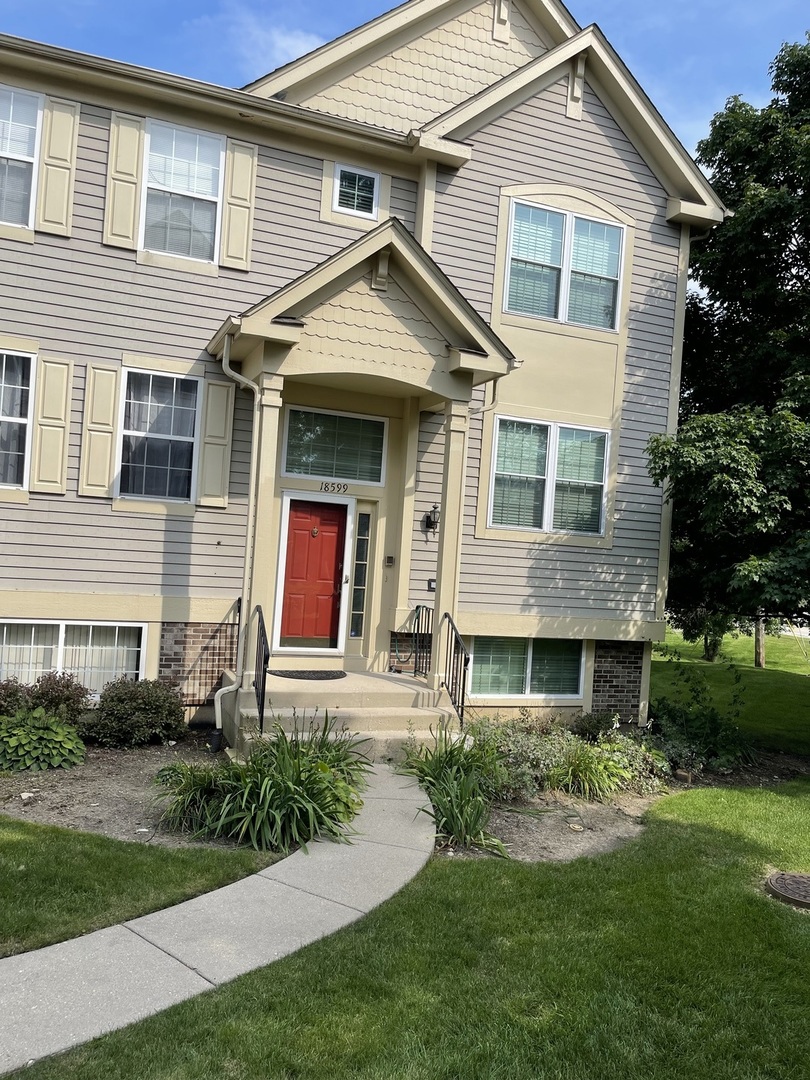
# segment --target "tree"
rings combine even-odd
[[[650,472],[656,484],[665,483],[674,504],[672,563],[668,606],[697,639],[735,617],[796,616],[810,605],[810,33],[806,43],[783,46],[770,68],[774,98],[760,110],[734,96],[712,121],[710,135],[698,145],[698,160],[710,170],[715,189],[734,215],[693,246],[691,273],[702,291],[688,297],[680,426],[677,436],[656,436],[649,442]],[[699,633],[701,612],[706,620]]]

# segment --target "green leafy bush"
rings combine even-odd
[[[21,684],[14,676],[0,681],[0,717],[12,717],[22,710],[31,708],[31,687]]]
[[[431,801],[431,809],[426,811],[435,821],[437,836],[465,847],[475,846],[503,856],[508,855],[501,842],[485,830],[490,819],[492,802],[506,782],[506,773],[497,748],[492,744],[452,732],[442,725],[434,736],[433,745],[419,745],[413,740],[407,745],[403,771],[417,777]]]
[[[665,755],[647,743],[645,739],[613,731],[598,742],[599,750],[622,768],[627,774],[620,786],[622,790],[629,790],[642,795],[652,794],[661,790],[671,770]]]
[[[570,729],[574,734],[591,743],[596,743],[610,732],[617,730],[621,720],[617,713],[605,712],[597,712],[595,713],[584,713],[574,719]]]
[[[83,717],[78,725],[80,734],[86,741],[113,748],[129,748],[181,739],[187,733],[182,702],[176,690],[156,680],[131,681],[122,677],[104,686],[97,708]]]
[[[0,716],[0,770],[17,771],[29,770],[35,771],[58,767],[67,768],[83,762],[85,758],[85,746],[75,729],[40,708],[34,709],[22,709],[13,716]]]
[[[90,707],[91,701],[90,691],[78,681],[72,673],[51,671],[40,676],[32,687],[28,688],[32,707],[36,709],[41,707],[50,715],[54,716],[67,723],[75,726]]]
[[[294,845],[304,846],[317,837],[345,838],[345,829],[363,804],[359,794],[369,765],[360,752],[362,741],[345,731],[338,731],[327,715],[323,725],[312,724],[307,732],[296,729],[289,735],[276,723],[271,738],[255,744],[246,762],[228,761],[213,765],[172,764],[159,772],[156,780],[167,803],[161,819],[170,827],[201,837],[224,838],[251,845],[256,849],[287,853]]]
[[[623,786],[627,785],[631,777],[630,770],[612,755],[606,752],[598,745],[593,745],[572,734],[566,741],[559,758],[546,773],[544,780],[546,786],[554,790],[560,790],[588,799],[603,800]]]

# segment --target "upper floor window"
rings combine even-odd
[[[376,219],[378,215],[380,178],[378,174],[343,165],[336,165],[333,192],[333,211]]]
[[[385,434],[386,426],[384,421],[355,415],[303,410],[292,407],[288,414],[284,470],[286,475],[294,475],[330,478],[338,480],[379,484],[383,481]]]
[[[513,200],[511,221],[505,307],[510,312],[605,329],[616,329],[624,231],[620,226],[533,204]]]
[[[153,121],[149,123],[146,155],[146,176],[142,244],[145,249],[210,262],[214,261],[218,243],[225,146],[221,137]]]
[[[604,531],[604,503],[608,432],[501,417],[497,422],[490,518],[490,525],[507,528],[565,532],[598,535]]]
[[[0,486],[25,488],[27,480],[30,445],[31,414],[33,401],[31,390],[33,360],[32,356],[0,352]]]
[[[199,381],[195,378],[185,378],[131,370],[126,372],[123,414],[119,494],[123,495],[189,501],[192,493],[199,406]]]
[[[0,86],[0,223],[29,228],[33,227],[36,161],[42,112],[42,99],[37,95],[15,89]]]

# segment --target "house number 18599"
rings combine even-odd
[[[329,482],[322,482],[319,491],[338,494],[343,494],[347,493],[349,485],[347,483]]]

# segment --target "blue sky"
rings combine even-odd
[[[239,86],[394,6],[381,0],[350,0],[340,5],[323,0],[298,0],[293,4],[270,0],[41,0],[0,0],[0,31],[230,86]],[[768,66],[783,41],[800,41],[810,26],[809,0],[683,0],[665,6],[652,0],[569,0],[569,9],[582,26],[596,21],[688,149],[707,133],[709,120],[731,94],[738,93],[757,106],[769,100]]]

